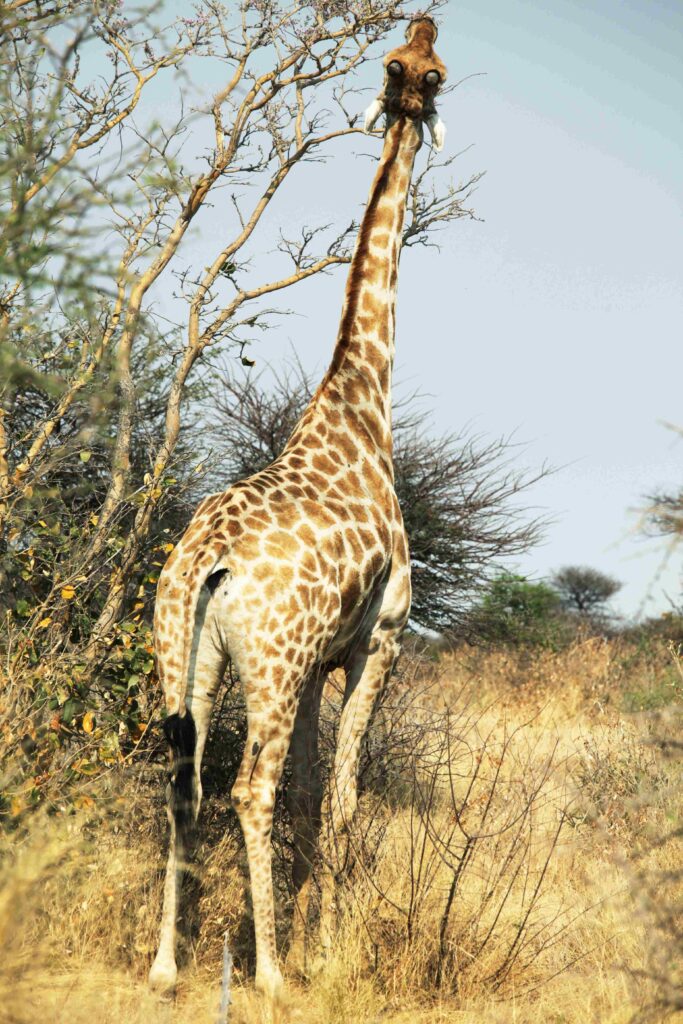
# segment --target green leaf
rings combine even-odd
[[[70,725],[75,717],[84,710],[84,705],[82,701],[74,698],[69,698],[64,705],[62,712],[62,720],[65,725]]]
[[[92,452],[87,450],[82,450],[80,453],[80,459],[83,463],[87,463],[91,458]]]

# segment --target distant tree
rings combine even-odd
[[[413,592],[412,618],[422,626],[441,632],[462,633],[468,620],[468,610],[501,568],[501,559],[527,551],[539,539],[542,523],[526,517],[514,498],[546,471],[531,476],[510,466],[512,444],[504,439],[481,441],[454,433],[435,438],[428,432],[415,394],[394,405],[394,459],[395,483],[411,548]],[[267,383],[263,374],[241,379],[229,372],[215,395],[211,485],[218,490],[261,469],[280,454],[314,390],[311,379],[297,362]]]
[[[564,610],[587,617],[601,616],[605,614],[606,605],[610,598],[619,591],[622,585],[618,580],[591,567],[575,566],[566,566],[557,571],[551,578],[551,584],[557,592],[562,606]]]
[[[532,581],[521,575],[504,572],[492,581],[482,600],[473,608],[469,619],[470,635],[495,643],[523,646],[551,644],[559,638],[562,630],[560,598],[556,591],[546,583]]]

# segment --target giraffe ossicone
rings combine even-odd
[[[323,812],[317,720],[325,678],[332,668],[342,667],[346,684],[327,802],[331,829],[343,837],[356,808],[358,752],[374,706],[391,673],[410,608],[410,568],[407,541],[394,486],[391,425],[391,379],[394,355],[395,301],[406,200],[425,121],[436,144],[444,140],[434,101],[447,73],[433,48],[437,33],[433,20],[421,16],[409,24],[405,44],[386,55],[384,87],[368,116],[367,125],[386,114],[384,145],[352,257],[338,335],[330,367],[281,455],[266,469],[203,501],[163,569],[158,584],[154,626],[157,667],[168,713],[164,725],[173,758],[168,809],[171,837],[166,873],[159,949],[149,976],[153,987],[170,991],[176,982],[175,937],[182,874],[191,832],[201,804],[201,765],[212,709],[229,661],[244,687],[248,735],[231,797],[242,828],[248,858],[256,942],[256,987],[273,994],[283,981],[275,941],[270,839],[275,795],[288,749],[293,761],[287,797],[294,833],[293,877],[296,895],[290,952],[299,951],[305,939],[311,874]],[[325,933],[335,894],[328,878],[324,886],[320,929]]]

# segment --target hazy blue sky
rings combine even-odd
[[[440,423],[461,415],[496,433],[517,425],[520,437],[533,441],[529,453],[566,468],[534,490],[534,499],[549,509],[556,519],[544,547],[526,558],[523,568],[542,574],[565,562],[587,562],[611,572],[627,584],[617,604],[633,614],[653,586],[653,608],[663,606],[662,587],[674,595],[680,592],[680,551],[658,582],[654,581],[662,550],[633,536],[643,493],[658,486],[680,486],[683,446],[660,422],[683,423],[680,395],[683,251],[681,188],[683,181],[683,4],[600,0],[600,4],[553,2],[458,3],[443,20],[443,51],[454,73],[484,70],[487,76],[467,82],[449,101],[450,144],[476,143],[467,160],[488,170],[475,202],[484,224],[458,225],[449,242],[435,268],[458,318],[453,365],[456,393],[449,401],[436,373],[428,385],[437,395]]]
[[[468,428],[487,437],[514,434],[526,445],[519,463],[534,468],[549,461],[558,471],[528,492],[526,501],[553,518],[545,543],[519,562],[520,570],[539,577],[565,564],[589,564],[615,575],[626,584],[614,604],[627,615],[662,610],[680,594],[681,549],[660,572],[664,544],[645,540],[636,531],[645,493],[682,485],[683,440],[663,426],[664,420],[682,425],[680,332],[683,319],[683,144],[683,2],[675,0],[458,0],[442,11],[437,49],[448,66],[451,83],[478,73],[442,99],[440,110],[448,128],[446,153],[469,149],[455,164],[456,178],[487,171],[472,201],[479,220],[455,223],[441,238],[441,251],[417,249],[403,255],[399,288],[396,381],[430,396],[424,403],[440,432]],[[374,167],[361,153],[380,153],[379,140],[356,137],[339,142],[333,160],[310,167],[271,205],[264,226],[293,232],[303,223],[347,222],[361,213]],[[250,356],[278,367],[295,348],[307,368],[320,375],[331,355],[346,277],[343,271],[288,292],[283,301],[297,312],[252,346]],[[224,243],[231,208],[223,191],[183,249],[189,264],[202,267]],[[158,82],[155,104],[169,113],[177,100]],[[365,67],[362,81],[376,89],[382,77],[376,62]],[[218,84],[212,73],[191,83],[201,92]],[[254,237],[253,256],[268,260],[262,236]]]
[[[680,550],[657,577],[664,547],[637,536],[638,511],[648,490],[680,487],[683,444],[661,421],[683,424],[681,392],[683,116],[683,3],[605,0],[597,4],[567,0],[458,0],[443,12],[437,49],[449,68],[451,82],[482,71],[441,101],[449,152],[474,144],[455,166],[461,179],[478,170],[487,171],[472,202],[481,222],[457,222],[442,238],[442,252],[418,250],[404,255],[399,291],[396,379],[427,391],[438,430],[457,430],[467,424],[484,435],[515,434],[528,443],[520,461],[532,467],[547,459],[559,471],[528,493],[528,501],[554,517],[544,545],[519,562],[522,571],[541,576],[566,563],[588,563],[613,574],[626,583],[615,604],[626,614],[636,614],[651,590],[647,613],[666,607],[665,593],[680,594]],[[332,343],[343,289],[342,273],[297,307],[302,315],[267,336],[251,354],[278,364],[291,338],[309,368],[323,369]],[[276,212],[285,224],[330,214],[356,213],[367,192],[372,166],[365,160],[354,160],[347,144],[336,160],[316,169],[318,189],[299,194]]]

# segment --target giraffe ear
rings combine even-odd
[[[365,111],[364,124],[364,131],[367,133],[371,133],[375,125],[381,115],[384,111],[384,103],[378,98],[376,98]]]
[[[446,132],[446,128],[443,122],[438,115],[435,113],[426,118],[426,123],[430,133],[435,152],[441,152],[444,146]]]

